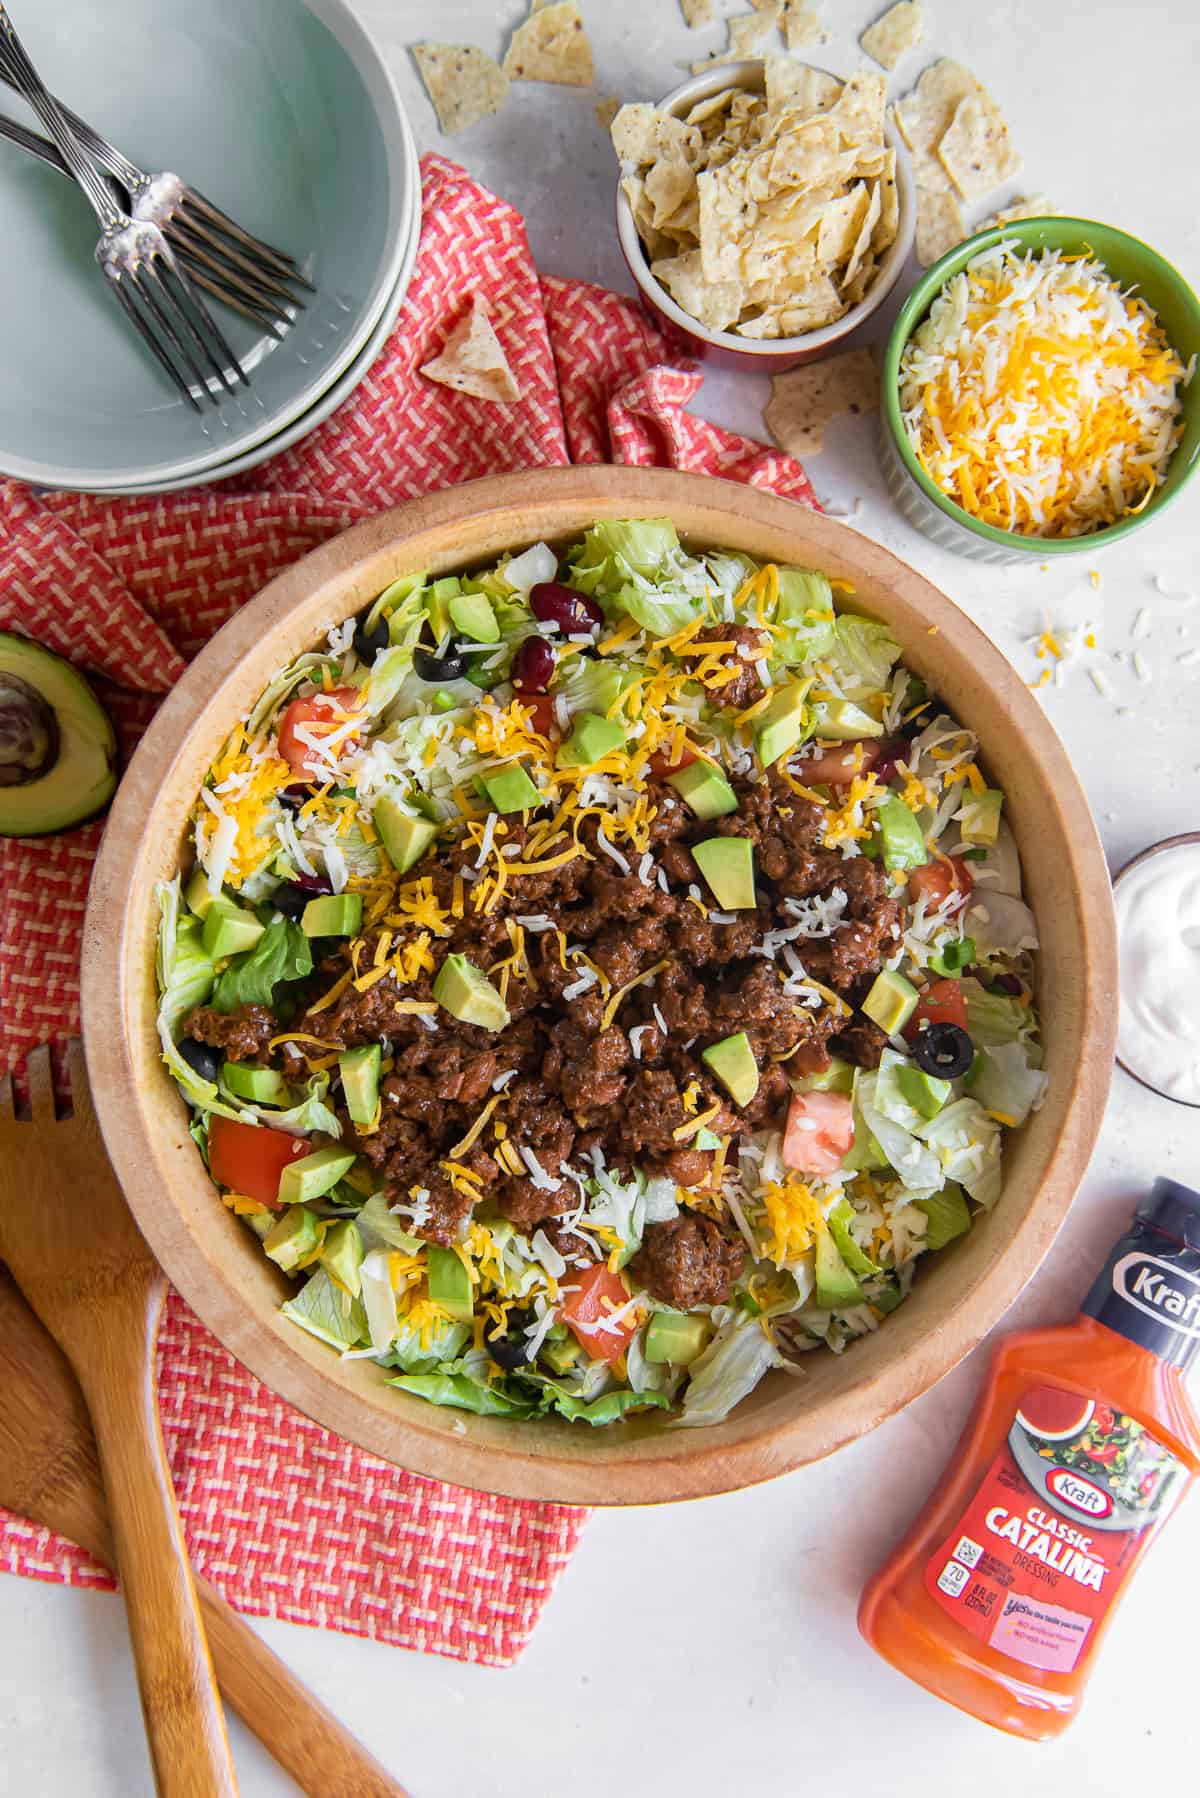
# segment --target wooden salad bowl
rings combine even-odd
[[[1108,873],[1092,817],[1064,749],[1030,693],[997,648],[951,601],[914,570],[846,526],[785,500],[721,480],[661,471],[601,466],[542,470],[478,481],[401,506],[349,530],[282,573],[216,635],[168,697],[129,765],[114,802],[92,883],[82,962],[85,1038],[92,1083],[109,1153],[143,1232],[176,1288],[231,1352],[278,1394],[337,1435],[414,1472],[517,1497],[587,1504],[630,1504],[696,1497],[743,1487],[826,1455],[868,1431],[941,1378],[992,1328],[1038,1267],[1062,1222],[1094,1145],[1110,1083],[1117,1014],[1116,949]],[[692,544],[742,549],[759,559],[816,567],[854,587],[854,606],[891,626],[909,663],[980,736],[982,760],[1004,792],[1042,942],[1038,991],[1049,1079],[1046,1102],[1006,1147],[1005,1192],[996,1210],[918,1275],[912,1296],[876,1333],[837,1355],[818,1350],[805,1358],[803,1378],[773,1372],[722,1424],[676,1429],[652,1417],[595,1429],[561,1420],[503,1421],[436,1407],[391,1388],[373,1363],[343,1360],[278,1314],[290,1284],[218,1198],[187,1130],[186,1107],[161,1063],[155,1024],[155,884],[176,872],[191,807],[212,757],[279,668],[407,571],[448,573],[537,540],[566,541],[601,517],[669,516]]]

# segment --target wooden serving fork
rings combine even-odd
[[[164,1798],[233,1798],[237,1790],[225,1727],[170,1476],[156,1404],[155,1341],[168,1282],[135,1225],[107,1159],[94,1112],[81,1045],[74,1039],[69,1048],[73,1114],[57,1120],[48,1047],[37,1048],[28,1058],[31,1117],[18,1120],[9,1079],[0,1080],[0,1252],[31,1305],[64,1351],[83,1390],[96,1435],[155,1780]]]

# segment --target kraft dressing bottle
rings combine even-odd
[[[1200,1349],[1200,1193],[1159,1178],[1110,1256],[1073,1324],[1011,1336],[997,1350],[984,1391],[939,1487],[900,1546],[863,1592],[859,1628],[877,1652],[925,1688],[993,1726],[1036,1741],[1061,1734],[1077,1713],[1097,1651],[1120,1598],[1143,1556],[1200,1470],[1200,1421],[1184,1390],[1183,1374]]]

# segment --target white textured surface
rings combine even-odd
[[[753,1492],[684,1507],[596,1516],[520,1667],[490,1672],[278,1624],[264,1633],[418,1797],[632,1794],[688,1798],[770,1781],[785,1794],[820,1785],[908,1798],[1021,1790],[1028,1798],[1137,1791],[1149,1779],[1184,1780],[1200,1746],[1195,1690],[1195,1613],[1200,1591],[1200,1501],[1193,1500],[1142,1571],[1096,1672],[1085,1717],[1061,1744],[1031,1748],[992,1733],[906,1684],[859,1643],[853,1619],[857,1591],[936,1479],[980,1377],[978,1357],[873,1436],[830,1461]],[[1157,596],[1152,577],[1200,596],[1196,497],[1101,562],[1101,591],[1089,587],[1085,561],[1052,573],[983,569],[934,551],[887,508],[869,422],[842,422],[810,469],[820,496],[841,509],[862,496],[858,526],[919,566],[973,613],[1030,678],[1036,667],[1022,640],[1049,610],[1059,622],[1094,617],[1103,650],[1127,650],[1135,612],[1152,606],[1152,633],[1139,645],[1154,676],[1146,687],[1125,663],[1102,662],[1113,692],[1103,699],[1079,666],[1043,697],[1085,780],[1113,865],[1157,837],[1200,824],[1200,669],[1176,661],[1200,636],[1200,606]],[[1200,273],[1193,78],[1200,61],[1200,14],[1189,1],[993,0],[986,6],[927,0],[929,44],[902,65],[901,92],[932,50],[960,57],[995,88],[1026,159],[1025,191],[1045,190],[1061,208],[1121,225],[1163,250],[1195,282]],[[598,65],[597,91],[518,87],[506,112],[453,142],[442,142],[403,46],[423,36],[477,42],[498,55],[520,0],[447,0],[436,10],[409,0],[362,0],[362,14],[393,51],[420,144],[456,156],[524,209],[542,268],[626,287],[611,224],[613,168],[592,108],[600,94],[652,99],[677,83],[680,66],[718,45],[719,29],[689,35],[669,0],[583,0]],[[57,1798],[138,1798],[151,1791],[119,1603],[114,1598],[0,1578],[0,1789]],[[1200,1114],[1167,1104],[1117,1075],[1106,1128],[1084,1188],[1048,1264],[1006,1321],[1040,1323],[1067,1316],[1142,1188],[1160,1170],[1200,1183]],[[766,383],[726,374],[710,378],[700,402],[712,417],[757,432]],[[853,33],[883,8],[862,0],[824,0],[837,31],[815,58],[843,71],[853,66]],[[257,1798],[293,1790],[244,1729],[233,1726],[243,1793]]]

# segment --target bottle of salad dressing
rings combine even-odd
[[[983,1721],[1029,1740],[1059,1735],[1077,1714],[1096,1654],[1118,1602],[1151,1543],[1200,1471],[1200,1421],[1184,1390],[1183,1373],[1200,1351],[1200,1193],[1160,1178],[1117,1243],[1073,1324],[1012,1336],[997,1350],[984,1391],[939,1487],[905,1539],[863,1592],[858,1621],[865,1639],[902,1673]]]

